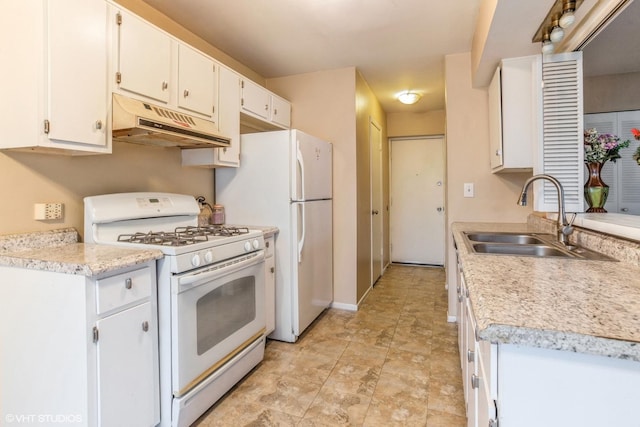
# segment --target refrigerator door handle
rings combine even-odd
[[[298,209],[301,209],[302,213],[301,223],[302,225],[302,233],[299,240],[298,241],[298,263],[302,263],[302,252],[304,245],[305,241],[306,229],[305,207],[305,203],[299,203],[298,205]]]
[[[298,184],[300,189],[300,200],[305,200],[305,168],[304,164],[303,155],[300,149],[299,140],[296,145],[296,159],[300,169],[300,180]],[[293,196],[298,197],[298,190],[296,187],[296,194]]]

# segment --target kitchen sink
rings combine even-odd
[[[465,233],[468,239],[475,242],[504,243],[519,244],[517,245],[526,244],[540,244],[544,243],[542,239],[531,234],[501,233]]]
[[[502,244],[480,243],[473,244],[473,248],[476,253],[497,254],[524,256],[553,257],[574,257],[569,253],[565,252],[548,245],[540,244]]]
[[[464,232],[466,246],[474,253],[480,254],[545,257],[551,257],[593,260],[618,261],[606,255],[575,245],[564,245],[558,242],[555,235],[549,234],[537,233],[507,232]]]

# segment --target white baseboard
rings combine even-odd
[[[358,306],[354,304],[349,304],[336,302],[332,302],[331,307],[332,308],[340,309],[343,310],[354,311],[354,312],[358,310]]]

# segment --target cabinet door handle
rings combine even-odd
[[[267,103],[265,106],[265,110],[268,110],[269,109],[269,105]]]
[[[473,389],[475,389],[479,388],[480,377],[474,374],[472,374],[471,379],[471,385]]]
[[[458,300],[461,304],[463,301],[463,296],[461,295],[458,296]]]
[[[273,267],[271,267],[270,270],[271,273],[274,273],[275,272],[275,268]]]
[[[162,83],[162,90],[166,90],[168,87],[168,82],[164,81]]]
[[[149,324],[148,321],[143,321],[142,325],[142,329],[144,332],[148,332],[149,328]]]
[[[185,98],[189,96],[189,90],[187,89],[185,89],[183,93],[183,95]]]
[[[274,109],[274,115],[277,115],[277,109]]]
[[[629,208],[621,208],[620,211],[623,212],[628,212],[629,210]]]
[[[131,278],[127,278],[125,281],[125,288],[128,289],[132,289],[132,280]]]
[[[497,149],[495,152],[496,157],[497,156],[500,156],[501,154],[501,150]]]
[[[97,130],[101,130],[103,125],[101,120],[97,120],[95,124],[96,131]]]
[[[467,359],[469,363],[473,362],[475,357],[475,353],[473,351],[469,350],[467,352]]]

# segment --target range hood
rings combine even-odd
[[[219,136],[215,123],[200,118],[114,93],[113,98],[113,118],[112,135],[113,139],[126,142],[167,147],[193,148],[200,147],[229,147],[231,143],[230,138]]]

